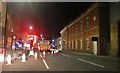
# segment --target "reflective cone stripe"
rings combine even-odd
[[[53,56],[53,51],[51,51],[51,55]]]
[[[46,56],[45,51],[43,51],[43,58],[47,57]]]
[[[22,61],[20,62],[26,62],[26,56],[24,52],[22,55]]]
[[[10,53],[7,57],[7,64],[5,65],[11,65],[11,59],[12,61]]]
[[[34,54],[35,59],[37,59],[37,52],[35,52],[35,56]]]

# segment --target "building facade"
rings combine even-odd
[[[0,47],[4,47],[4,44],[5,40],[4,42],[5,38],[4,33],[5,29],[5,25],[6,15],[6,8],[7,4],[4,2],[0,2]]]
[[[89,8],[86,10],[77,18],[62,30],[61,30],[60,34],[61,32],[62,44],[62,48],[65,50],[80,52],[87,53],[91,53],[97,55],[108,55],[110,46],[110,34],[109,29],[110,31],[109,27],[110,29],[109,22],[109,4],[107,3],[96,3],[92,5],[91,4],[90,8]]]
[[[111,2],[110,5],[110,43],[111,41],[110,48],[110,55],[115,56],[119,56],[120,58],[120,28],[119,30],[120,26],[120,14],[119,16],[120,12],[120,3],[118,2],[114,3],[116,2]]]
[[[1,6],[2,10],[1,8],[2,12],[1,15],[2,19],[1,23],[2,31],[2,37],[1,35],[2,39],[2,47],[4,47],[6,49],[11,49],[12,48],[12,44],[16,37],[17,38],[19,35],[19,30],[20,32],[19,28],[19,24],[20,25],[17,19],[18,17],[19,8],[16,7],[18,7],[16,3],[11,3],[7,2],[9,3],[3,2],[1,2],[1,4],[2,8]]]

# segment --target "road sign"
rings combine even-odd
[[[15,48],[19,49],[23,47],[23,42],[21,40],[17,40],[15,43]]]

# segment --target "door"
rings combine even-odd
[[[93,51],[96,56],[97,54],[97,48],[98,44],[97,46],[97,41],[93,41]]]

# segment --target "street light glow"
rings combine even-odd
[[[43,36],[41,35],[40,35],[41,37]]]
[[[32,29],[32,26],[30,26],[30,29]]]

